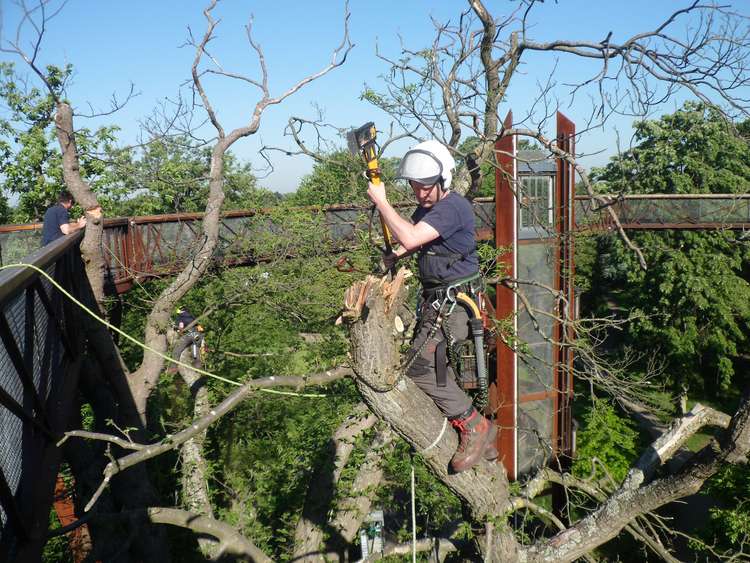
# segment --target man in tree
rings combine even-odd
[[[196,318],[189,310],[181,306],[176,308],[177,317],[175,321],[175,328],[180,336],[175,347],[173,357],[179,361],[182,352],[189,346],[193,346],[192,356],[194,362],[199,362],[202,353],[205,352],[205,342],[202,325],[195,324]]]
[[[418,325],[408,358],[407,374],[434,402],[460,434],[460,443],[451,461],[451,467],[456,473],[470,468],[482,458],[493,459],[498,456],[494,444],[497,429],[473,407],[471,398],[459,387],[448,361],[447,347],[469,335],[468,314],[461,305],[453,307],[456,291],[471,291],[471,286],[479,277],[473,210],[467,199],[449,189],[455,162],[447,148],[438,141],[431,140],[419,144],[405,154],[399,166],[397,177],[409,181],[419,205],[410,222],[400,216],[388,202],[383,184],[369,184],[368,195],[401,246],[383,259],[389,267],[402,257],[418,253],[419,277],[423,287]]]
[[[85,227],[86,225],[86,220],[85,216],[80,217],[77,222],[72,224],[69,223],[69,211],[73,204],[73,196],[67,191],[63,191],[59,194],[57,204],[47,209],[45,213],[43,221],[42,240],[42,246],[46,245],[55,240],[65,235],[72,233]]]

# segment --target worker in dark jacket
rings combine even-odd
[[[493,459],[498,455],[495,447],[496,427],[473,407],[471,398],[459,387],[445,353],[447,341],[446,332],[456,340],[466,339],[469,333],[468,315],[462,306],[454,307],[451,312],[444,308],[447,292],[459,290],[479,277],[479,270],[473,211],[470,203],[460,195],[450,190],[455,161],[446,147],[436,140],[422,142],[406,153],[399,166],[398,177],[409,181],[419,205],[409,221],[400,216],[388,202],[383,184],[369,184],[368,195],[401,247],[383,259],[388,267],[404,256],[418,253],[419,277],[423,287],[420,317],[410,351],[407,375],[431,398],[460,434],[460,443],[451,461],[452,470],[459,472],[470,468],[482,458]]]
[[[178,333],[178,339],[173,354],[174,359],[179,360],[182,353],[186,348],[191,347],[193,363],[197,367],[201,367],[202,357],[205,352],[205,340],[203,327],[199,324],[195,324],[196,318],[186,307],[179,306],[176,309],[175,329]]]
[[[73,204],[73,197],[68,191],[64,191],[59,194],[57,204],[47,209],[44,216],[42,234],[42,246],[43,246],[63,236],[84,228],[86,225],[86,219],[84,215],[75,223],[69,223],[69,211]]]

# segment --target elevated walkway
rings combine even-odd
[[[118,294],[127,291],[137,281],[176,273],[183,268],[200,239],[202,213],[172,214],[105,219],[103,249],[109,272],[109,279]],[[650,195],[606,196],[619,217],[624,228],[634,230],[674,229],[719,229],[750,230],[750,194],[664,195]],[[269,260],[276,255],[267,248],[268,234],[282,234],[288,228],[285,208],[227,211],[222,216],[219,248],[216,254],[216,263],[227,267],[258,264]],[[321,229],[331,252],[350,250],[353,244],[359,244],[358,233],[380,229],[376,221],[371,224],[369,207],[345,205],[294,209],[294,213],[304,212],[308,215],[310,228]],[[0,226],[0,263],[17,262],[40,247],[42,223]],[[604,208],[586,196],[576,196],[575,230],[607,231],[614,229],[614,223]],[[478,239],[494,240],[495,208],[493,198],[478,198],[473,201]],[[404,212],[409,212],[413,203],[396,204]],[[289,246],[289,258],[295,254],[294,244]]]
[[[290,224],[292,220],[304,221],[303,229],[314,229],[323,233],[327,251],[332,253],[350,250],[352,246],[360,244],[359,236],[372,226],[373,234],[379,234],[379,221],[371,222],[369,206],[334,205],[325,207],[312,207],[293,209],[277,208],[229,211],[222,214],[219,246],[215,255],[217,265],[228,267],[258,264],[278,258],[279,249],[274,247],[269,235],[290,235],[287,239],[286,257],[292,257],[305,250],[295,245],[295,238]],[[181,271],[202,237],[201,222],[204,213],[174,214],[105,219],[103,247],[108,269],[108,278],[119,294],[129,290],[135,282]],[[41,244],[41,223],[0,226],[0,260],[4,263],[11,263],[22,259]],[[479,236],[490,239],[494,228],[494,202],[490,199],[479,199],[474,204]],[[397,206],[407,211],[414,204],[403,204]],[[296,218],[290,219],[291,212]]]
[[[669,229],[688,230],[704,230],[719,229],[750,230],[750,193],[745,194],[688,194],[682,195],[660,194],[614,196],[606,196],[624,228],[634,230],[664,230]],[[576,229],[610,230],[615,226],[609,214],[604,212],[603,208],[587,196],[577,196],[576,201]]]
[[[44,544],[61,453],[56,444],[66,429],[77,391],[83,351],[85,347],[82,311],[73,305],[44,277],[32,269],[9,268],[0,272],[0,417],[0,561],[39,561]],[[93,300],[78,248],[83,232],[78,232],[37,250],[26,257],[25,262],[37,266],[80,301],[91,305]]]

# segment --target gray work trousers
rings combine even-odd
[[[466,412],[472,405],[472,399],[457,385],[455,373],[449,364],[446,370],[446,385],[442,387],[437,386],[436,373],[436,348],[438,343],[446,339],[442,327],[438,329],[429,341],[425,344],[437,317],[437,313],[428,302],[424,302],[421,307],[420,322],[417,328],[409,353],[407,357],[411,357],[415,350],[420,350],[409,367],[406,373],[424,393],[431,397],[442,413],[447,417],[454,417]],[[451,334],[456,341],[468,338],[469,332],[468,315],[463,306],[457,304],[452,313],[443,321],[443,325],[447,325]]]

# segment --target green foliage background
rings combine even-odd
[[[577,263],[578,280],[590,290],[584,299],[590,314],[609,315],[615,303],[618,311],[627,311],[632,320],[624,329],[620,344],[636,350],[658,349],[669,387],[676,391],[684,386],[702,395],[731,395],[746,382],[744,357],[750,352],[747,336],[750,325],[750,246],[738,231],[717,230],[713,231],[655,231],[630,233],[633,240],[643,251],[649,268],[645,272],[639,268],[634,256],[619,239],[611,236],[583,239],[577,247],[577,255],[585,257]],[[746,141],[738,137],[715,111],[688,103],[683,109],[659,119],[636,124],[636,147],[593,174],[599,190],[611,193],[746,193],[750,184],[750,150]]]

